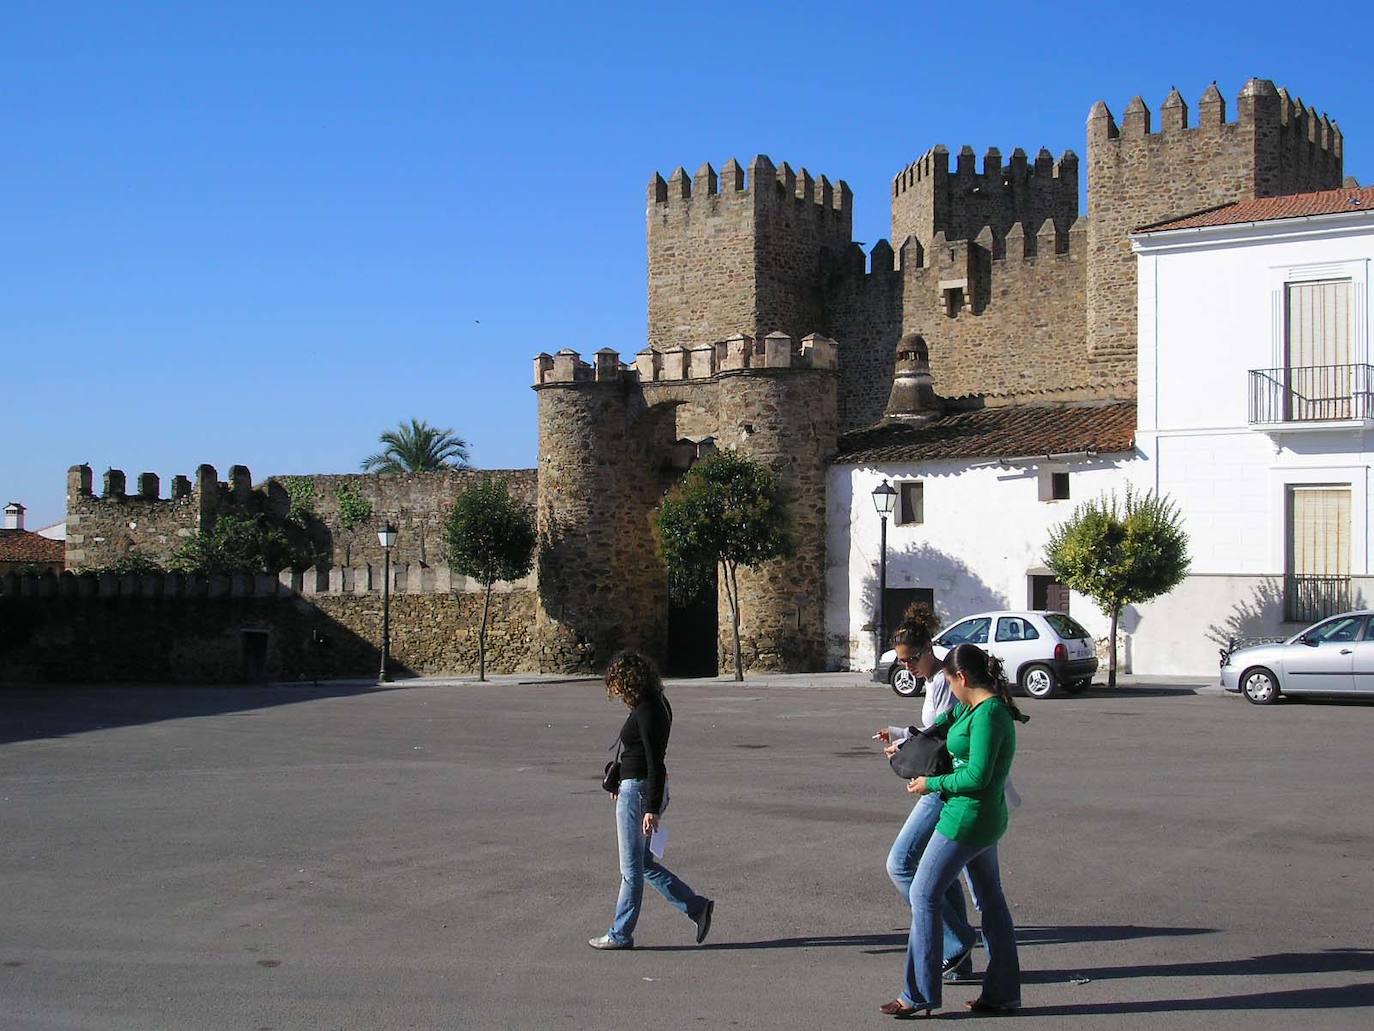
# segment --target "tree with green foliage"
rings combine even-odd
[[[511,495],[505,479],[487,478],[473,483],[459,494],[447,518],[446,531],[448,561],[452,569],[479,582],[484,588],[482,616],[478,639],[479,659],[479,681],[485,681],[486,640],[493,583],[517,581],[531,572],[535,555],[536,531],[532,511]]]
[[[469,446],[467,441],[454,435],[452,429],[439,429],[421,420],[412,418],[408,425],[403,421],[396,429],[383,432],[378,438],[384,449],[364,459],[361,465],[364,472],[378,473],[431,472],[451,468],[467,468],[469,458]]]
[[[1186,577],[1190,564],[1187,533],[1182,529],[1178,507],[1169,499],[1150,492],[1140,495],[1128,487],[1122,504],[1114,493],[1080,504],[1070,519],[1053,530],[1045,552],[1046,563],[1062,584],[1091,598],[1111,618],[1108,687],[1116,687],[1117,659],[1117,628],[1121,610],[1127,605],[1144,603],[1171,591]]]
[[[292,540],[282,527],[275,525],[263,517],[223,515],[216,519],[211,529],[203,529],[183,543],[173,559],[172,567],[182,572],[215,575],[238,573],[277,573],[286,568],[303,569],[312,564],[316,558],[306,546]]]
[[[662,502],[654,525],[668,570],[670,591],[681,600],[690,600],[709,588],[718,565],[729,604],[732,628],[735,680],[743,680],[740,628],[740,600],[737,571],[740,566],[750,568],[792,553],[787,514],[781,486],[768,468],[734,451],[716,451],[692,466],[679,486]]]

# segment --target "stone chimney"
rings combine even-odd
[[[23,505],[17,502],[12,502],[4,507],[3,524],[3,529],[10,530],[24,530],[24,515],[25,509]]]
[[[902,337],[897,348],[894,382],[885,413],[885,420],[920,424],[939,418],[943,413],[942,402],[934,391],[927,344],[919,333],[910,333]]]

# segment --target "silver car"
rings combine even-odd
[[[1352,694],[1374,697],[1374,609],[1337,615],[1316,624],[1290,638],[1222,650],[1221,686],[1228,691],[1241,693],[1251,703],[1262,705],[1275,703],[1281,694],[1341,695]]]

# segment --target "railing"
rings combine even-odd
[[[1250,371],[1249,418],[1250,423],[1272,423],[1363,420],[1374,417],[1374,366],[1366,364],[1293,367]]]
[[[1286,617],[1288,622],[1312,623],[1351,609],[1351,578],[1347,576],[1328,576],[1288,574],[1285,579],[1285,595]]]

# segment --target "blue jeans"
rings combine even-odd
[[[649,850],[650,836],[643,834],[643,820],[648,799],[648,781],[641,779],[622,780],[616,806],[616,821],[619,857],[620,885],[614,920],[608,933],[610,939],[623,944],[632,944],[634,930],[640,914],[645,879],[678,910],[693,919],[700,914],[707,901],[658,861]],[[668,806],[666,785],[663,810]]]
[[[902,1001],[910,1005],[938,1007],[941,1003],[940,911],[942,898],[950,885],[957,883],[960,870],[966,867],[982,904],[982,927],[988,958],[981,996],[982,1000],[997,1005],[1019,1005],[1021,978],[1012,919],[1001,886],[996,846],[972,846],[959,843],[935,831],[922,857],[912,884],[912,925],[908,945]]]
[[[916,903],[911,891],[919,864],[944,806],[939,794],[924,795],[915,805],[893,844],[887,860],[887,873],[904,900],[913,907]],[[950,960],[967,951],[975,943],[975,933],[968,920],[962,886],[956,878],[944,893],[942,909],[943,923],[942,960]]]

